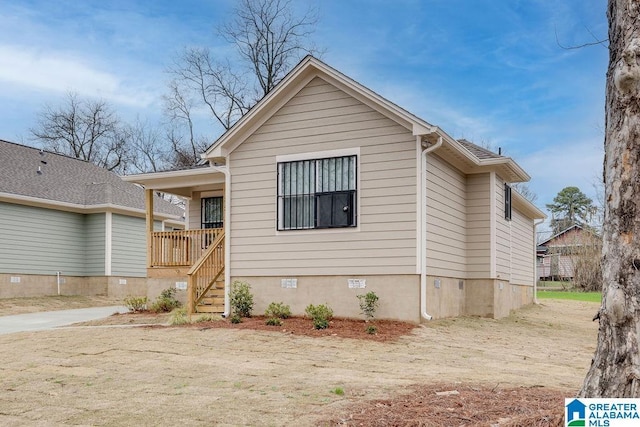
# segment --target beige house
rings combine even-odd
[[[308,304],[328,303],[338,316],[360,317],[357,295],[373,291],[381,298],[377,317],[419,322],[424,319],[466,315],[500,317],[534,300],[536,250],[534,222],[545,214],[509,187],[511,183],[529,181],[527,173],[510,158],[501,156],[463,140],[455,140],[441,129],[417,117],[311,56],[304,58],[275,89],[201,155],[208,165],[196,169],[131,176],[124,179],[144,185],[148,195],[147,210],[152,211],[151,194],[154,189],[185,197],[189,201],[186,232],[153,232],[149,224],[149,275],[152,286],[189,282],[189,303],[194,311],[230,312],[228,293],[231,282],[239,280],[251,283],[258,314],[271,302],[284,302],[300,315]]]

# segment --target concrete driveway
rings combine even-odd
[[[117,312],[124,313],[128,311],[126,307],[122,306],[109,306],[105,307],[97,307],[78,309],[43,312],[6,316],[0,316],[0,335],[19,332],[45,330],[68,325],[75,323],[99,319],[107,317]]]

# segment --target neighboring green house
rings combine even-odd
[[[146,294],[146,236],[144,191],[136,185],[123,181],[118,175],[88,162],[22,145],[0,140],[0,247],[0,298],[54,294],[109,294],[119,297],[131,293]],[[154,229],[158,230],[182,228],[183,209],[157,197],[154,212]]]

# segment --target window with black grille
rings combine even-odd
[[[202,206],[201,211],[202,217],[201,221],[203,229],[214,228],[223,228],[223,197],[210,197],[201,199]]]
[[[286,230],[350,227],[356,226],[356,155],[348,156],[286,162],[278,163],[278,230]]]

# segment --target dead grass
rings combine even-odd
[[[321,336],[315,336],[310,324],[291,319],[281,327],[266,327],[259,317],[235,326],[225,321],[178,327],[113,328],[119,324],[136,324],[129,315],[110,317],[106,325],[0,336],[0,425],[154,425],[252,425],[260,426],[323,425],[374,426],[378,425],[417,426],[552,426],[562,419],[564,398],[575,394],[585,376],[596,343],[597,323],[590,322],[598,304],[583,302],[550,300],[501,320],[466,318],[431,322],[391,339],[367,335],[345,338],[346,330],[365,331],[362,320],[340,329],[336,322]],[[439,396],[438,391],[458,392]]]
[[[61,296],[49,296],[26,298],[12,298],[0,299],[0,316],[14,315],[46,311],[52,311],[116,305],[123,305],[122,300],[119,300],[105,296],[80,296],[76,295],[68,296],[63,295]]]

